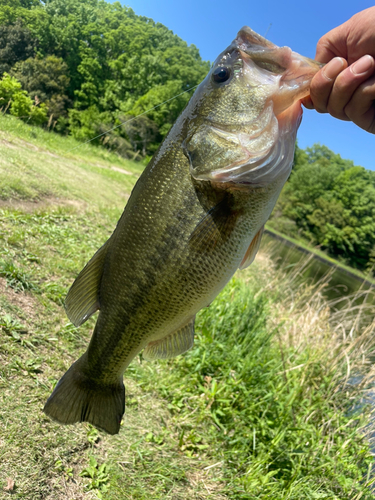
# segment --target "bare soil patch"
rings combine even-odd
[[[111,170],[127,175],[133,175],[133,173],[121,168],[112,166],[111,169]]]
[[[30,293],[24,292],[17,292],[7,285],[6,279],[0,277],[0,295],[6,298],[8,302],[9,302],[23,311],[24,315],[30,319],[35,319],[38,315],[38,301]],[[0,307],[0,313],[1,311],[1,305]]]
[[[52,197],[45,197],[47,198],[32,200],[18,200],[16,199],[0,200],[0,209],[2,208],[22,211],[26,213],[32,213],[41,210],[62,206],[68,206],[74,208],[78,211],[82,211],[86,209],[87,205],[84,201],[67,199]]]
[[[13,149],[18,149],[18,146],[9,141],[8,141],[5,139],[1,139],[0,142],[0,146],[4,146]]]

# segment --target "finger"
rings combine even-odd
[[[331,90],[327,104],[327,111],[334,117],[343,120],[347,120],[349,119],[345,112],[345,108],[360,85],[368,79],[373,74],[375,67],[375,62],[372,56],[368,55],[365,55],[339,74],[335,80]]]
[[[340,57],[335,57],[315,75],[311,83],[310,92],[311,99],[316,110],[320,113],[327,113],[328,111],[327,107],[330,95],[335,82],[336,77],[340,74],[340,72],[347,68],[347,64],[346,60]]]
[[[371,133],[375,134],[375,76],[373,76],[360,85],[345,108],[345,112],[349,119],[353,121],[358,126]]]
[[[301,102],[306,108],[311,110],[314,109],[314,105],[311,99],[310,95],[309,95],[300,100],[302,101]]]

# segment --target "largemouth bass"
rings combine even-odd
[[[318,63],[297,54],[287,47],[278,47],[244,26],[230,46],[221,53],[138,181],[114,232],[79,274],[68,293],[65,305],[69,319],[78,327],[99,309],[98,319],[88,349],[70,368],[60,380],[44,408],[47,415],[64,424],[86,421],[111,434],[118,433],[125,406],[124,370],[141,350],[145,359],[167,358],[179,355],[192,347],[194,339],[194,320],[196,313],[214,299],[238,268],[244,268],[252,262],[259,247],[263,228],[290,173],[293,157],[296,134],[302,115],[300,99],[309,94],[310,80],[320,67]]]

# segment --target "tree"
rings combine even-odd
[[[32,97],[36,95],[48,106],[48,111],[57,121],[56,129],[65,132],[71,128],[72,135],[86,137],[88,130],[100,129],[105,115],[112,124],[118,122],[119,115],[138,114],[138,110],[157,105],[167,100],[165,104],[148,115],[152,125],[145,120],[139,122],[138,130],[143,136],[133,140],[133,146],[137,144],[137,151],[148,154],[158,148],[158,142],[168,131],[173,122],[186,104],[190,93],[172,100],[168,99],[200,83],[209,69],[209,63],[202,60],[196,47],[188,45],[165,26],[145,17],[137,16],[131,8],[123,7],[120,2],[110,3],[103,0],[49,0],[45,2],[37,0],[2,0],[0,7],[0,26],[6,35],[2,37],[8,58],[3,58],[9,73],[17,77]],[[113,139],[121,137],[126,140],[124,129],[113,134]],[[99,121],[91,124],[85,119],[89,116]],[[78,126],[82,121],[85,131],[79,133]],[[104,141],[108,148],[111,141]]]
[[[134,152],[141,151],[143,156],[147,154],[155,152],[150,149],[150,145],[155,144],[158,137],[160,138],[159,130],[155,123],[145,115],[136,117],[131,115],[121,117],[121,121],[124,122],[122,126],[133,148]]]
[[[42,58],[29,58],[24,61],[16,63],[12,69],[11,73],[22,84],[22,88],[26,90],[31,96],[37,96],[39,101],[43,102],[47,106],[49,114],[53,114],[55,121],[61,116],[67,116],[67,109],[71,102],[66,94],[69,85],[70,79],[68,75],[68,68],[66,64],[62,59],[53,55]]]
[[[0,25],[0,77],[4,72],[8,72],[16,62],[25,60],[29,57],[33,56],[36,50],[38,43],[37,39],[32,34],[28,28],[23,26],[22,19],[18,19],[14,24],[6,25]]]
[[[21,92],[22,86],[20,82],[15,78],[6,73],[5,72],[0,80],[0,105],[3,107],[7,105],[12,99],[16,94]]]
[[[17,117],[28,121],[28,122],[40,125],[47,120],[47,107],[36,99],[33,101],[25,90],[22,90],[20,82],[15,78],[6,73],[5,72],[0,81],[0,102],[5,110],[9,110],[10,114]]]
[[[299,235],[326,250],[334,256],[343,258],[352,266],[365,269],[374,258],[375,238],[375,177],[374,173],[354,165],[352,161],[343,159],[325,146],[315,145],[303,151],[298,149],[294,159],[296,164],[277,204],[271,224],[293,236]]]

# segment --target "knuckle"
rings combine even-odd
[[[358,87],[357,92],[359,94],[365,99],[370,100],[374,100],[375,98],[375,77],[372,77],[364,82]]]
[[[352,121],[354,121],[356,118],[356,106],[352,105],[354,104],[350,102],[345,106],[344,111],[346,116]]]
[[[323,114],[328,113],[327,109],[324,107],[317,105],[315,105],[315,109],[318,113]]]
[[[337,78],[334,85],[334,90],[335,94],[339,95],[346,94],[349,86],[348,84],[349,83],[343,80],[344,79]]]
[[[326,99],[316,95],[313,95],[311,92],[310,98],[311,96],[311,101],[315,109],[318,113],[325,113],[327,112],[326,103]]]
[[[348,119],[344,109],[345,108],[338,108],[329,104],[327,106],[327,112],[332,116],[337,119],[344,120]]]

